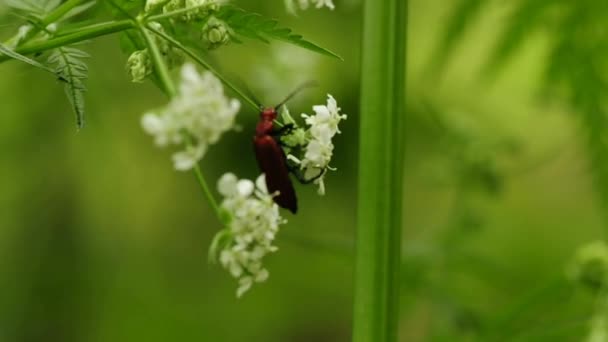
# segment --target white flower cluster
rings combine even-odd
[[[186,145],[185,150],[178,152],[173,155],[174,166],[177,170],[184,171],[192,169],[197,162],[202,159],[207,150],[209,145],[215,144],[226,131],[231,130],[234,126],[235,117],[240,108],[240,102],[235,99],[230,99],[225,96],[223,86],[219,79],[209,72],[199,74],[194,65],[188,63],[182,67],[179,94],[165,107],[159,110],[145,114],[142,119],[142,125],[145,131],[155,137],[155,143],[162,148],[168,145]]]
[[[336,101],[332,96],[328,94],[327,105],[317,105],[312,107],[316,115],[301,114],[308,126],[310,126],[307,132],[308,139],[304,150],[304,154],[302,160],[290,154],[288,158],[298,164],[299,164],[304,173],[304,178],[311,178],[321,174],[321,176],[314,181],[319,187],[319,194],[323,196],[325,192],[324,179],[324,173],[326,169],[331,169],[329,164],[333,155],[334,146],[332,140],[335,135],[341,133],[338,127],[341,121],[347,119],[347,115],[341,113]],[[296,131],[293,133],[301,135],[302,131]]]
[[[312,3],[316,8],[320,8],[327,7],[334,11],[335,7],[332,0],[285,0],[285,5],[289,13],[295,14],[298,9],[305,10],[309,8]]]
[[[224,244],[219,254],[219,260],[223,267],[227,269],[233,277],[239,279],[239,286],[237,290],[237,297],[241,297],[255,283],[265,282],[269,275],[268,271],[263,267],[262,260],[267,254],[277,251],[277,247],[272,245],[281,224],[287,223],[280,215],[278,205],[274,203],[272,195],[268,193],[265,177],[263,173],[255,182],[245,179],[239,180],[233,173],[227,173],[218,181],[218,190],[225,198],[220,207],[228,215],[228,234],[230,238],[229,242]],[[213,255],[218,251],[212,251]]]

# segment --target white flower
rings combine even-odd
[[[327,105],[321,105],[313,106],[315,115],[302,114],[306,124],[310,126],[307,132],[310,137],[304,149],[304,154],[302,160],[290,155],[289,159],[299,164],[304,173],[304,178],[309,179],[318,178],[313,182],[319,186],[319,195],[325,194],[324,178],[326,169],[331,169],[330,164],[333,154],[334,147],[332,140],[335,135],[341,133],[338,126],[341,121],[347,119],[347,115],[340,114],[341,108],[339,108],[336,101],[332,96],[328,94]]]
[[[173,155],[174,166],[177,170],[184,171],[191,169],[196,163],[202,159],[209,146],[218,142],[222,135],[233,128],[236,115],[240,108],[240,102],[235,99],[230,99],[225,96],[222,84],[211,72],[204,72],[201,76],[192,64],[186,64],[182,67],[179,94],[166,107],[154,112],[145,114],[142,118],[142,127],[149,134],[155,137],[156,145],[163,147],[169,145],[182,145],[187,142],[186,137],[191,140],[191,146],[186,146],[184,151],[178,152]]]
[[[267,254],[275,252],[278,248],[273,245],[274,240],[280,225],[287,222],[280,217],[278,205],[274,203],[273,198],[268,192],[264,175],[259,176],[255,183],[246,179],[239,180],[233,173],[227,173],[221,177],[218,183],[218,190],[224,198],[220,208],[228,215],[227,229],[231,238],[220,247],[219,260],[221,264],[233,277],[238,279],[239,285],[236,297],[240,297],[251,288],[254,283],[260,283],[266,281],[269,275],[268,271],[263,267],[262,260]],[[219,252],[212,251],[213,256]],[[219,232],[222,236],[226,232]]]
[[[305,10],[309,8],[311,4],[318,8],[326,7],[334,11],[335,7],[332,0],[285,0],[285,5],[289,13],[295,14],[298,9]]]

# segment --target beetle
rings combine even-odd
[[[254,139],[254,149],[259,168],[266,175],[266,181],[269,193],[279,193],[274,197],[274,201],[281,207],[289,210],[295,214],[298,208],[297,199],[293,185],[289,176],[289,170],[285,154],[278,141],[277,137],[277,132],[274,128],[274,120],[278,117],[277,108],[264,108],[260,114],[260,120],[256,127],[256,133]]]
[[[308,82],[299,87],[277,106],[266,108],[261,108],[260,115],[260,119],[256,126],[256,130],[253,143],[256,159],[261,172],[265,174],[267,186],[269,193],[275,194],[274,201],[281,207],[289,210],[296,215],[298,208],[298,204],[294,186],[288,174],[293,173],[299,181],[304,184],[311,182],[323,175],[322,173],[312,179],[304,179],[298,169],[289,166],[285,153],[282,148],[281,136],[289,133],[293,128],[293,124],[287,124],[275,130],[275,121],[278,116],[278,112],[283,105],[305,88],[317,85],[313,82]]]

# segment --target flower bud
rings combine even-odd
[[[131,77],[133,82],[138,83],[142,83],[148,75],[149,76],[152,72],[152,65],[150,57],[147,49],[145,50],[134,51],[128,59],[127,64],[127,69]]]
[[[167,13],[188,8],[196,8],[196,9],[189,11],[179,18],[182,20],[185,21],[190,21],[195,19],[198,17],[204,17],[218,10],[220,1],[216,0],[171,0],[167,2],[163,8],[163,12]]]
[[[202,39],[206,45],[208,49],[215,49],[223,45],[227,44],[230,40],[230,30],[228,26],[222,21],[214,17],[210,17],[202,30]]]
[[[570,274],[571,278],[591,291],[596,292],[607,288],[608,280],[608,245],[602,241],[597,241],[582,247],[577,252],[570,270]]]

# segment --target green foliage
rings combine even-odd
[[[448,57],[455,47],[462,36],[466,31],[471,21],[475,19],[480,14],[483,7],[487,2],[487,0],[461,0],[456,4],[455,8],[446,25],[443,36],[440,40],[438,46],[432,59],[433,64],[431,69],[437,72],[441,71]]]
[[[19,61],[30,65],[42,70],[53,74],[59,77],[63,80],[63,78],[52,69],[47,66],[40,63],[35,60],[31,59],[16,52],[11,49],[3,44],[0,44],[0,53],[4,54],[14,59]]]
[[[88,65],[82,60],[90,57],[86,52],[72,47],[63,47],[53,50],[48,59],[48,63],[55,66],[55,72],[65,80],[65,92],[76,116],[77,128],[83,128],[84,124],[85,106],[84,94],[86,90],[84,83],[88,76]]]
[[[13,9],[18,10],[33,16],[37,17],[41,17],[45,15],[54,9],[61,4],[61,0],[5,0],[6,4]]]
[[[608,132],[608,76],[605,62],[608,58],[608,34],[604,28],[608,17],[608,2],[588,0],[581,1],[529,0],[519,0],[511,3],[511,14],[491,53],[483,70],[485,76],[491,75],[502,68],[506,63],[524,44],[531,35],[541,32],[548,33],[553,37],[546,62],[544,85],[545,93],[561,93],[567,96],[570,107],[578,113],[585,142],[597,186],[596,188],[604,208],[608,208],[608,146],[605,137]],[[481,0],[462,0],[450,18],[443,34],[442,44],[437,48],[436,56],[448,55],[456,41],[466,33],[462,28],[470,24],[472,14],[478,11]]]
[[[340,56],[329,50],[321,47],[311,42],[306,40],[300,35],[293,33],[291,29],[279,27],[276,20],[266,18],[256,13],[251,13],[232,6],[224,6],[216,16],[228,24],[237,35],[252,39],[256,39],[266,43],[271,39],[279,40],[288,43],[331,57],[342,59]]]

